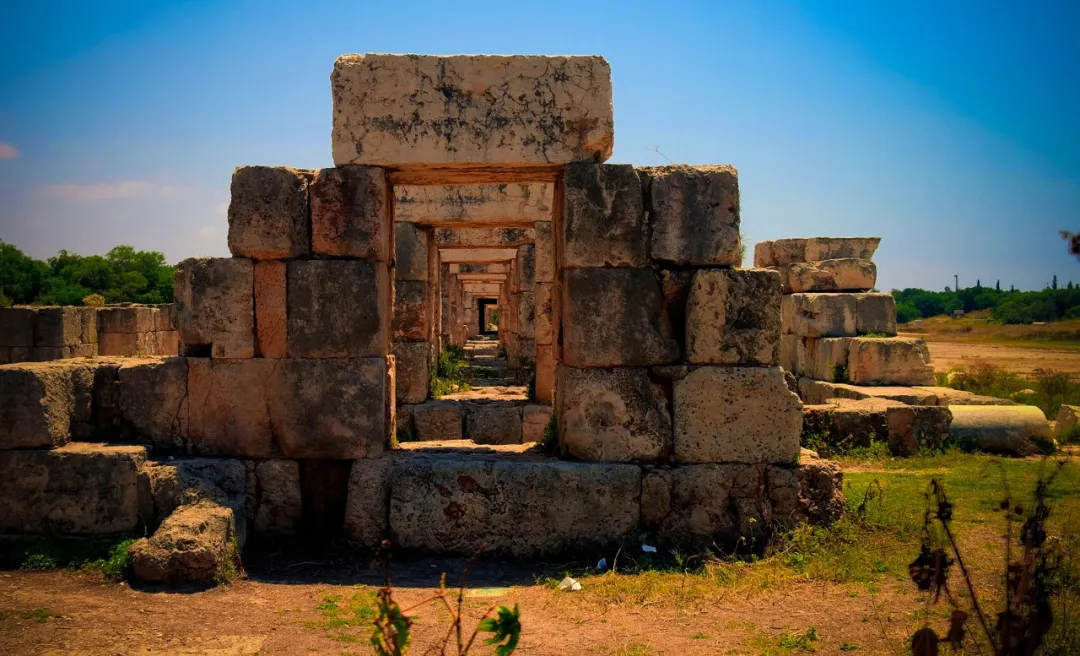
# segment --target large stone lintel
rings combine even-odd
[[[417,185],[400,185],[394,187],[394,221],[420,223],[440,227],[463,228],[472,227],[533,228],[536,221],[551,221],[555,185],[548,183],[514,184],[474,184],[421,186]]]
[[[439,249],[440,260],[445,263],[470,264],[485,264],[506,262],[515,258],[517,254],[517,249],[479,248],[449,249]]]

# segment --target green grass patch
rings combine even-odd
[[[446,395],[470,390],[474,375],[463,348],[455,345],[449,345],[445,350],[439,353],[436,369],[431,378],[430,383],[431,396],[435,399],[439,399]]]
[[[372,629],[377,612],[377,600],[374,590],[360,588],[350,594],[342,594],[320,593],[317,597],[316,609],[322,619],[304,624],[307,628],[335,632],[327,637],[342,642],[366,642]],[[361,631],[355,634],[345,633],[349,629]]]
[[[30,571],[46,571],[62,569],[84,572],[100,572],[105,580],[118,581],[127,577],[131,566],[130,548],[135,539],[82,538],[61,540],[45,539],[4,543],[0,548],[0,567],[7,569],[20,569]]]

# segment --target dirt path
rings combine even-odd
[[[356,598],[369,598],[375,588],[352,586],[353,581],[249,580],[212,590],[183,593],[133,589],[124,584],[103,584],[96,574],[5,572],[0,575],[0,654],[314,654],[368,654],[369,620],[348,621],[357,615],[326,609]],[[749,591],[718,588],[707,597],[680,598],[678,587],[644,602],[639,591],[599,596],[587,582],[584,592],[568,593],[525,582],[521,573],[482,581],[466,606],[474,619],[492,604],[521,605],[523,632],[518,655],[617,654],[758,654],[778,645],[781,634],[804,634],[813,626],[818,637],[812,644],[818,653],[839,653],[844,642],[864,653],[891,653],[885,642],[902,643],[911,632],[919,598],[902,583],[884,582],[872,598],[864,586],[814,583],[786,584],[782,590]],[[439,639],[446,627],[447,612],[427,606],[417,610],[411,653],[422,654]],[[402,587],[398,595],[403,606],[427,597],[431,587]],[[431,581],[437,580],[440,565],[417,563]],[[474,654],[491,654],[491,647],[483,647]]]
[[[1051,369],[1071,373],[1080,373],[1080,351],[1026,348],[987,344],[935,341],[926,341],[931,355],[931,361],[936,371],[946,371],[957,365],[968,365],[977,361],[989,362],[1022,375],[1029,375],[1037,368]]]
[[[528,396],[527,386],[517,382],[513,373],[508,369],[505,357],[499,357],[500,344],[497,339],[485,336],[469,339],[464,347],[469,363],[476,375],[471,385],[472,390],[444,395],[442,399],[463,401],[486,400],[515,401],[527,400]]]

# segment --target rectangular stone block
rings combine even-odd
[[[311,253],[310,235],[311,229],[308,192],[313,172],[284,167],[248,166],[235,169],[231,184],[231,200],[228,212],[229,229],[228,236],[229,249],[234,256],[255,259],[289,259],[305,257]]]
[[[551,405],[529,404],[522,407],[522,443],[526,444],[539,442],[543,440],[545,432],[550,422],[553,412]]]
[[[785,266],[806,262],[806,250],[809,239],[801,238],[788,238],[761,242],[755,246],[755,252],[754,267],[770,267]]]
[[[133,531],[139,526],[139,512],[137,471],[146,458],[146,449],[138,446],[110,446],[86,443],[72,443],[58,449],[42,450],[0,451],[0,534],[75,535],[109,534]]]
[[[431,401],[413,406],[413,419],[416,431],[417,441],[437,441],[458,440],[462,439],[464,428],[464,406],[460,402],[452,401]]]
[[[72,307],[44,307],[35,309],[33,316],[33,347],[71,347],[82,343],[82,319],[78,308]]]
[[[387,447],[393,425],[394,397],[391,358],[370,357],[353,359],[287,359],[279,361],[268,393],[267,402],[277,444],[285,458],[357,459],[379,457]]]
[[[680,265],[709,266],[741,266],[740,213],[738,175],[734,167],[725,165],[709,166],[672,165],[672,166],[637,168],[647,200],[646,208],[651,233],[650,246],[653,260]]]
[[[865,260],[871,260],[881,241],[881,237],[851,237],[847,238],[835,237],[810,237],[806,241],[804,262],[817,262],[827,260],[846,258],[853,258]]]
[[[135,438],[149,442],[154,448],[166,451],[183,452],[187,446],[188,424],[188,366],[186,358],[176,357],[172,358],[142,360],[124,364],[118,371],[118,400],[123,434],[131,438]]]
[[[249,358],[254,356],[254,333],[253,264],[251,260],[238,258],[190,258],[179,263],[174,278],[174,318],[183,354],[224,358]]]
[[[781,323],[781,292],[779,275],[767,269],[732,270],[707,269],[694,272],[687,305],[686,334],[686,357],[689,362],[703,364],[748,364],[773,365],[777,363]]]
[[[12,347],[29,348],[34,345],[33,331],[34,321],[34,310],[22,307],[13,307],[9,308],[0,308],[0,346]]]
[[[170,331],[174,331],[175,328],[172,322],[171,314],[172,310],[172,304],[160,304],[156,306],[155,321],[155,326],[154,330],[161,332]]]
[[[286,356],[287,346],[287,263],[279,261],[255,262],[254,269],[254,286],[256,329],[256,348],[258,356],[264,358],[282,358]]]
[[[563,206],[561,266],[566,269],[593,267],[648,267],[648,235],[640,181],[632,166],[588,163],[576,163],[566,167],[564,174],[564,199]]]
[[[392,336],[395,341],[421,341],[427,339],[432,318],[430,314],[431,308],[427,301],[427,283],[420,281],[396,281],[394,288],[394,309],[392,321]]]
[[[553,213],[554,184],[537,182],[533,183],[429,185],[394,185],[394,222],[410,222],[446,228],[491,227],[505,228],[509,227],[530,228],[537,221],[550,221]]]
[[[557,365],[554,354],[554,346],[537,344],[536,349],[535,392],[535,401],[543,403],[552,403],[554,399],[554,394]]]
[[[432,248],[430,231],[411,223],[398,222],[394,224],[395,236],[395,280],[429,281],[429,259]]]
[[[852,337],[856,335],[857,297],[852,294],[797,293],[783,297],[781,304],[781,314],[783,333],[805,337]]]
[[[268,404],[278,362],[272,359],[214,360],[207,358],[188,358],[187,402],[188,406],[187,438],[188,452],[197,455],[246,458],[267,458],[280,457],[281,452],[275,443],[274,426],[271,420],[272,411]]]
[[[440,248],[516,248],[529,244],[533,244],[536,238],[535,229],[523,227],[457,227],[455,228],[436,228],[434,232],[435,244]]]
[[[389,353],[390,280],[385,263],[362,260],[314,260],[288,262],[288,316],[287,354],[293,358],[327,358],[379,356]]]
[[[773,519],[766,474],[767,466],[756,464],[701,464],[651,469],[645,473],[642,485],[642,521],[656,533],[656,537],[662,545],[704,546],[716,544],[731,545],[740,537],[754,536],[764,540]]]
[[[427,399],[429,390],[431,354],[432,348],[428,342],[397,342],[392,345],[396,368],[395,374],[396,400],[398,405],[421,403]]]
[[[777,367],[718,367],[708,366],[691,370],[686,377],[674,383],[674,456],[678,463],[715,463],[732,462],[759,463],[796,462],[799,454],[802,415],[800,398],[788,389],[781,369]]]
[[[175,356],[179,354],[179,346],[178,333],[175,331],[161,331],[156,333],[158,348],[156,354],[162,356]]]
[[[97,315],[97,333],[121,333],[130,334],[150,332],[158,330],[157,314],[155,308],[147,306],[107,307],[96,309]]]
[[[531,340],[535,340],[535,315],[536,311],[534,294],[530,292],[520,292],[514,294],[512,302],[516,310],[517,318],[515,326],[522,339]]]
[[[538,345],[552,344],[553,340],[552,321],[553,317],[552,288],[551,283],[537,283],[534,288],[534,324],[535,340]]]
[[[643,366],[672,363],[680,357],[680,348],[673,336],[670,319],[666,316],[664,300],[659,281],[651,269],[597,268],[566,270],[562,291],[561,309],[563,362],[574,367]]]
[[[849,375],[851,382],[857,385],[932,385],[935,379],[928,349],[922,339],[911,338],[892,337],[890,338],[856,338],[851,341],[849,357]]]
[[[515,262],[513,282],[513,291],[531,291],[535,283],[535,248],[533,244],[528,244],[517,247],[517,256]]]
[[[156,332],[145,332],[143,333],[103,333],[99,334],[98,351],[99,355],[106,356],[133,357],[151,357],[159,354],[159,341]]]
[[[417,455],[396,460],[391,478],[390,529],[392,540],[398,547],[436,553],[472,554],[494,552],[522,558],[581,552],[615,546],[636,535],[640,514],[641,471],[637,465],[516,460],[499,458],[427,457]]]
[[[340,56],[331,75],[333,102],[333,155],[335,165],[370,164],[406,166],[457,165],[541,166],[584,160],[604,161],[611,155],[613,143],[612,93],[609,64],[601,57],[497,56],[470,55],[440,56],[368,54]]]
[[[555,258],[552,225],[550,221],[538,221],[535,225],[535,268],[534,273],[535,281],[539,283],[548,283],[554,281],[555,267]]]
[[[839,383],[845,383],[849,377],[848,369],[851,338],[800,338],[800,347],[806,351],[799,359],[805,363],[804,370],[796,375],[804,375],[817,380]]]
[[[254,516],[253,529],[256,534],[271,536],[287,536],[296,534],[302,529],[303,505],[299,465],[296,461],[275,459],[258,462],[255,467],[255,475],[259,492]]]
[[[89,420],[90,402],[94,378],[94,366],[76,361],[72,362],[12,364],[0,368],[0,449],[27,449],[56,447],[67,443],[72,436],[72,426],[77,414],[83,414]]]
[[[863,294],[856,294],[857,303],[856,318],[856,330],[859,335],[872,334],[891,336],[897,335],[896,305],[894,297],[889,293],[867,293]]]
[[[672,420],[663,389],[651,381],[646,368],[582,369],[558,366],[557,409],[560,448],[562,452],[580,460],[601,461],[652,461],[668,459],[672,452]]]
[[[344,526],[346,535],[350,541],[362,547],[371,548],[379,548],[383,539],[387,538],[390,494],[390,479],[393,461],[389,456],[384,458],[357,460],[353,462],[348,483],[347,502]]]
[[[353,166],[344,168],[323,169],[316,171],[310,188],[312,236],[312,252],[321,255],[362,258],[382,262],[389,262],[393,254],[390,249],[391,240],[390,189],[385,170],[379,167]]]
[[[522,444],[522,428],[521,407],[517,405],[493,404],[467,404],[465,415],[465,424],[466,428],[464,437],[473,441],[478,444]]]
[[[850,258],[825,260],[792,265],[789,274],[789,283],[793,292],[858,292],[871,290],[876,285],[876,266],[868,260]]]

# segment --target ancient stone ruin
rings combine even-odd
[[[0,367],[0,532],[6,535],[143,535],[133,550],[136,577],[159,582],[210,581],[249,537],[343,535],[364,548],[388,538],[396,548],[428,553],[513,555],[586,554],[624,544],[728,544],[800,521],[831,521],[843,507],[838,468],[799,452],[804,409],[780,365],[794,328],[781,315],[795,292],[818,291],[837,253],[758,263],[792,270],[741,269],[738,174],[731,166],[636,167],[607,163],[614,141],[610,69],[601,57],[349,55],[337,59],[332,76],[334,168],[310,171],[279,167],[241,167],[233,174],[228,243],[233,257],[188,259],[177,268],[172,322],[179,338],[179,356],[161,358],[81,358]],[[535,396],[527,402],[460,404],[429,400],[429,384],[437,353],[490,330],[491,308],[498,309],[498,336],[509,366],[535,377]],[[857,341],[857,298],[841,336],[820,330],[802,337]],[[877,376],[890,356],[873,346],[857,375]],[[398,427],[407,423],[428,442],[397,443]],[[545,450],[534,447],[552,414],[555,441]]]
[[[0,364],[47,361],[82,357],[111,356],[133,357],[138,356],[177,355],[178,339],[170,318],[171,304],[151,305],[125,304],[105,307],[42,307],[20,306],[0,309]]]

